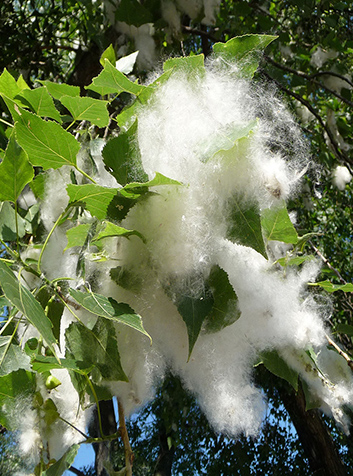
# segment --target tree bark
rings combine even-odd
[[[306,403],[303,388],[299,386],[298,392],[289,391],[279,384],[279,392],[283,403],[290,416],[295,427],[306,456],[308,458],[311,470],[315,476],[346,476],[347,473],[326,425],[322,418],[321,413],[317,410],[305,410]]]
[[[159,437],[160,449],[159,454],[154,471],[153,476],[171,476],[172,466],[175,450],[174,446],[169,447],[168,440],[168,436],[164,427],[159,430]]]
[[[114,401],[110,400],[98,402],[99,404],[102,422],[102,429],[105,436],[111,435],[117,431],[117,427],[114,410],[113,402]],[[95,452],[95,467],[97,476],[109,476],[107,472],[104,468],[105,461],[109,460],[110,452],[110,448],[111,442],[105,440],[104,442],[92,444]],[[103,435],[100,435],[97,410],[95,410],[94,415],[94,420],[93,424],[95,429],[89,433],[96,433],[92,436],[98,437]]]

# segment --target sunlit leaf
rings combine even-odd
[[[32,89],[25,89],[18,95],[25,100],[23,101],[28,103],[35,114],[42,117],[47,117],[55,120],[60,123],[62,122],[61,117],[58,111],[55,107],[53,100],[47,89],[43,86],[38,88]]]
[[[118,94],[125,92],[138,96],[145,87],[129,80],[124,74],[119,71],[106,59],[104,61],[104,68],[102,72],[96,77],[95,77],[90,85],[85,88],[94,91],[98,93],[102,96],[109,94]]]
[[[104,51],[101,56],[100,61],[101,65],[104,67],[105,62],[104,60],[106,59],[111,62],[110,63],[114,65],[116,62],[116,57],[114,48],[112,44],[110,44]]]
[[[92,313],[105,318],[128,326],[142,333],[151,338],[143,327],[141,316],[135,313],[129,305],[125,303],[119,303],[110,297],[108,298],[99,294],[91,292],[83,292],[69,288],[70,295],[83,307]]]
[[[135,52],[123,57],[116,61],[115,65],[116,69],[125,74],[127,74],[131,73],[134,67],[139,51],[135,51]]]
[[[78,246],[82,247],[84,245],[87,238],[88,233],[91,227],[91,224],[81,224],[77,226],[69,229],[66,233],[66,234],[68,241],[67,245],[64,250],[64,251],[72,247]]]
[[[67,187],[67,191],[70,198],[70,204],[83,203],[92,216],[95,216],[99,219],[104,219],[107,215],[107,210],[110,203],[118,192],[118,189],[109,188],[92,184],[79,185],[69,184]]]
[[[46,80],[44,81],[40,81],[40,83],[44,85],[53,98],[57,99],[60,101],[62,97],[66,96],[77,97],[80,95],[80,88],[77,86],[73,86],[66,84],[53,82]]]
[[[38,331],[49,346],[55,344],[56,340],[53,334],[51,322],[45,314],[42,307],[29,291],[29,290],[22,285],[14,274],[6,264],[0,261],[0,284],[3,291],[8,300],[19,310]]]
[[[239,70],[240,76],[248,78],[252,78],[258,66],[262,51],[273,41],[277,38],[277,36],[249,34],[247,35],[239,36],[232,39],[225,43],[215,43],[213,46],[214,55],[219,58],[224,66],[229,67],[234,67],[234,62]]]
[[[135,230],[129,230],[107,221],[102,223],[103,227],[92,240],[93,243],[106,238],[117,236],[122,236],[127,237],[135,235],[142,239],[142,241],[146,241],[145,240],[142,234]]]
[[[295,244],[298,242],[298,236],[296,231],[291,221],[284,203],[282,206],[263,210],[261,214],[261,224],[265,238],[269,241],[272,240],[281,241],[286,243]]]
[[[58,124],[52,121],[46,121],[22,108],[19,112],[19,119],[15,125],[16,138],[21,147],[25,150],[28,155],[30,162],[34,165],[41,166],[45,169],[52,168],[56,169],[64,165],[76,165],[76,156],[80,148],[80,144],[71,134],[67,132]]]
[[[338,291],[349,292],[353,292],[353,285],[352,283],[348,283],[339,285],[340,284],[334,284],[327,280],[315,283],[307,283],[311,286],[318,286],[322,288],[326,291],[330,293],[332,293]]]
[[[61,103],[68,109],[71,114],[74,121],[79,121],[86,120],[91,122],[99,127],[106,127],[109,122],[109,116],[107,108],[108,101],[99,100],[88,97],[71,97],[65,96],[61,98]]]
[[[165,61],[163,65],[163,69],[165,72],[169,70],[179,71],[188,75],[188,79],[193,80],[199,76],[205,75],[204,60],[204,54],[185,57],[170,58]]]
[[[31,181],[34,175],[33,167],[30,164],[25,153],[18,145],[15,140],[14,135],[12,135],[8,143],[3,161],[0,164],[0,175],[1,179],[0,196],[0,200],[6,200],[14,202],[17,200],[25,185]]]

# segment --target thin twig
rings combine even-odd
[[[344,76],[338,73],[331,71],[320,71],[310,75],[313,78],[318,76],[329,75],[334,76],[341,79],[348,83],[352,88],[353,86],[353,82]]]
[[[194,29],[188,26],[182,25],[182,30],[187,33],[189,33],[193,35],[204,37],[212,41],[213,42],[218,42],[219,40],[212,35],[206,31],[201,30],[197,29]]]
[[[264,59],[276,67],[283,70],[291,73],[308,80],[324,89],[341,100],[343,102],[352,107],[353,107],[353,102],[345,98],[341,95],[324,84],[314,79],[313,75],[309,75],[301,71],[293,69],[288,66],[278,63],[268,56],[264,54]],[[347,79],[341,76],[341,80],[342,78]]]
[[[335,348],[335,349],[346,361],[349,367],[353,370],[353,361],[350,356],[339,347],[326,333],[325,336],[328,342],[331,346]]]
[[[119,431],[124,445],[125,461],[126,472],[126,476],[132,476],[132,468],[134,455],[131,448],[127,431],[126,427],[124,411],[123,407],[120,401],[118,399],[118,404],[119,426]]]
[[[308,240],[308,242],[312,248],[315,252],[321,259],[336,275],[339,279],[342,284],[347,284],[347,282],[341,275],[337,269],[333,267],[327,259],[312,242],[311,240]]]

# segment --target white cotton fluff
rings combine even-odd
[[[328,60],[336,58],[338,56],[338,52],[336,51],[331,49],[325,50],[318,46],[318,47],[312,55],[310,60],[311,64],[318,68],[321,68]]]
[[[335,169],[333,176],[333,183],[339,190],[343,191],[348,183],[350,183],[352,179],[352,176],[349,171],[347,167],[343,166],[337,166]]]
[[[117,22],[115,26],[118,32],[122,33],[134,41],[135,49],[139,51],[137,59],[137,64],[139,68],[146,69],[152,69],[154,64],[156,64],[157,55],[156,54],[156,46],[153,37],[154,31],[153,24],[147,23],[137,27],[133,25],[129,25],[124,22]]]
[[[307,162],[305,146],[298,127],[274,92],[252,87],[248,82],[234,78],[235,65],[229,73],[210,62],[204,75],[196,75],[191,79],[182,72],[177,72],[155,92],[149,103],[139,108],[137,138],[143,167],[151,180],[157,172],[178,181],[181,185],[165,185],[151,189],[155,193],[133,207],[121,224],[128,229],[135,229],[142,233],[146,242],[135,236],[128,238],[112,238],[104,242],[104,252],[108,259],[101,262],[86,260],[86,279],[94,291],[128,304],[142,317],[145,328],[152,338],[152,346],[147,336],[121,324],[116,324],[116,335],[122,366],[130,382],[103,382],[118,397],[128,415],[152,398],[155,386],[163,376],[167,368],[180,377],[183,383],[196,397],[214,429],[235,438],[241,433],[256,436],[265,412],[263,394],[253,383],[252,368],[262,351],[277,349],[288,364],[299,372],[328,409],[341,421],[341,406],[352,397],[352,378],[346,374],[334,381],[334,387],[327,384],[334,368],[331,352],[327,351],[322,306],[306,296],[306,282],[315,280],[319,267],[315,261],[307,263],[300,272],[288,269],[283,273],[275,264],[253,249],[227,238],[230,211],[235,202],[263,209],[279,206],[294,193]],[[230,320],[241,313],[240,318],[219,332],[210,335],[202,328],[190,357],[187,328],[177,308],[177,296],[204,298],[206,280],[215,264],[225,271],[238,298],[237,304],[227,310]],[[66,223],[55,231],[43,256],[42,268],[50,278],[69,276],[71,287],[79,287],[83,282],[75,277],[77,254],[75,249],[64,250],[67,243],[65,232],[70,224]],[[52,171],[47,182],[47,197],[42,208],[42,217],[48,231],[68,202],[65,183],[70,183],[69,171]],[[84,429],[90,414],[79,411],[77,397],[65,398],[72,390],[66,373],[57,377],[64,382],[51,393],[64,418]],[[102,186],[117,187],[115,180],[104,169],[101,154],[102,140],[89,145],[97,170],[96,181]],[[60,431],[48,437],[51,450],[56,456],[73,441],[79,441],[79,436],[59,423]],[[324,380],[305,371],[307,363],[300,352],[313,347],[328,373]],[[118,285],[110,278],[110,270],[118,266],[130,273],[128,290]],[[75,318],[66,310],[62,319],[59,355],[64,355],[65,330]],[[224,139],[230,132],[250,126],[244,137],[234,143]],[[75,311],[81,320],[92,329],[96,317],[81,309]],[[288,246],[275,242],[270,251],[276,259],[288,250]],[[87,213],[80,217],[80,223],[91,221]],[[212,147],[215,142],[223,144],[220,151]]]

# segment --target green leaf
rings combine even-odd
[[[145,86],[135,83],[129,80],[124,74],[119,71],[106,59],[104,61],[105,63],[103,71],[96,77],[95,77],[90,85],[85,87],[85,88],[96,92],[102,96],[109,94],[114,94],[118,95],[123,92],[126,92],[137,96],[144,90]]]
[[[156,90],[170,78],[173,72],[173,69],[169,69],[152,83],[144,88],[138,96],[138,100],[136,100],[130,105],[125,107],[123,111],[117,116],[117,120],[121,131],[127,131],[132,125],[135,121],[137,117],[141,105],[146,104],[150,101],[152,97]]]
[[[281,241],[285,243],[296,244],[298,241],[298,236],[296,231],[291,221],[284,203],[283,202],[283,206],[263,210],[261,216],[261,224],[265,238],[266,240],[271,241],[269,240]]]
[[[62,122],[61,117],[55,106],[52,98],[45,87],[40,87],[33,89],[24,89],[18,96],[24,99],[29,105],[35,114],[39,116],[51,118],[55,120],[60,123]]]
[[[44,421],[47,426],[49,426],[53,424],[60,416],[58,412],[57,408],[52,399],[49,398],[45,400],[44,405],[41,406],[41,409],[44,413]]]
[[[134,67],[139,51],[130,54],[119,59],[115,64],[116,69],[125,74],[127,74],[131,73]]]
[[[75,227],[69,229],[66,233],[67,238],[68,242],[66,247],[65,247],[64,251],[68,249],[69,248],[77,246],[81,247],[85,244],[87,237],[89,231],[91,227],[91,224],[87,223],[89,224],[81,224]]]
[[[148,177],[143,168],[137,140],[137,120],[126,132],[120,132],[119,136],[112,139],[104,146],[102,153],[104,162],[108,168],[109,172],[114,176],[119,184],[123,186],[132,182],[148,182]]]
[[[17,83],[13,76],[8,72],[6,67],[0,77],[0,93],[12,99],[18,94],[20,93],[22,89],[20,85],[18,84]]]
[[[103,239],[116,236],[121,236],[128,237],[134,235],[138,236],[142,241],[146,241],[145,240],[142,234],[135,230],[129,230],[114,224],[108,221],[102,223],[103,229],[100,230],[97,235],[93,238],[92,243],[94,243]]]
[[[47,80],[43,81],[39,82],[44,85],[53,98],[54,98],[60,101],[64,96],[77,97],[80,95],[80,88],[77,86],[72,86],[67,84],[63,84],[51,82]]]
[[[51,299],[48,304],[47,309],[47,315],[51,322],[53,327],[53,333],[56,339],[59,341],[60,337],[60,331],[61,317],[63,313],[64,309],[64,304],[60,301],[53,299]]]
[[[106,127],[109,123],[109,116],[107,108],[108,101],[99,100],[88,97],[73,97],[65,96],[61,98],[61,102],[70,112],[72,116],[74,121],[79,121],[86,120],[91,122],[99,127]]]
[[[16,82],[19,87],[21,90],[26,89],[30,89],[30,88],[24,79],[22,73],[17,80]]]
[[[16,230],[16,213],[14,209],[9,202],[4,202],[0,204],[0,237],[3,241],[8,242],[16,241],[17,237]],[[26,231],[26,223],[24,219],[17,213],[18,237],[21,238],[25,235]]]
[[[84,203],[86,207],[93,217],[94,215],[99,219],[104,219],[107,215],[107,210],[110,203],[118,192],[118,189],[110,188],[92,184],[79,185],[69,184],[67,187],[67,191],[70,198],[70,204]]]
[[[140,3],[136,0],[121,0],[119,5],[115,11],[115,20],[127,23],[129,25],[133,25],[137,27],[147,23],[153,23],[153,17],[149,10],[148,10]]]
[[[170,58],[163,63],[163,69],[166,73],[169,69],[170,70],[186,73],[189,79],[193,80],[199,76],[205,75],[204,58],[204,54],[190,56],[186,57],[182,57]]]
[[[14,202],[17,200],[25,185],[31,181],[34,175],[33,167],[29,163],[25,153],[18,145],[15,140],[14,135],[12,135],[8,143],[3,160],[0,164],[0,175],[1,179],[0,200],[8,200]]]
[[[236,61],[236,65],[240,70],[241,77],[252,78],[257,69],[262,52],[266,47],[269,44],[277,38],[277,36],[249,34],[233,38],[225,43],[216,43],[213,45],[213,49],[215,56],[221,59],[224,65],[228,67],[233,65]]]
[[[132,272],[124,267],[118,266],[118,267],[110,269],[110,276],[113,281],[118,285],[125,289],[138,293],[141,289],[142,285],[142,277]]]
[[[138,183],[133,182],[126,185],[119,191],[121,192],[126,191],[136,193],[143,193],[149,187],[164,185],[181,185],[181,183],[173,179],[171,179],[157,172],[154,178],[148,182]]]
[[[288,366],[288,365],[279,355],[276,351],[268,351],[266,352],[262,352],[260,357],[261,361],[264,365],[270,372],[279,377],[287,381],[297,392],[298,388],[298,373]]]
[[[43,200],[45,196],[45,181],[47,177],[47,173],[39,173],[32,181],[29,185],[34,194],[36,198],[39,198]]]
[[[76,166],[76,156],[80,148],[80,144],[71,134],[67,132],[57,123],[50,121],[46,121],[33,114],[21,109],[19,113],[20,118],[15,125],[16,138],[21,147],[25,150],[31,163],[36,166],[40,166],[46,169],[52,168],[56,169],[64,165],[69,165]]]
[[[352,325],[344,324],[337,324],[335,327],[335,332],[348,335],[349,337],[353,337],[353,327]]]
[[[214,302],[212,296],[206,295],[197,298],[190,296],[180,294],[176,300],[176,304],[178,311],[185,323],[187,328],[189,347],[189,353],[188,358],[190,359],[191,354],[204,322],[206,318],[212,310]]]
[[[42,476],[62,476],[65,471],[69,469],[72,465],[75,459],[79,449],[80,445],[75,444],[70,447],[60,459],[52,465],[44,472],[42,472]]]
[[[34,393],[36,386],[35,374],[22,369],[0,377],[0,407],[7,403],[14,402],[18,398],[22,398],[29,394]],[[0,411],[0,424],[11,430],[19,429],[17,428],[13,428],[13,421],[7,421],[4,413]]]
[[[92,313],[105,318],[128,326],[138,331],[151,338],[143,327],[141,316],[135,313],[129,305],[124,303],[119,303],[110,297],[108,298],[99,294],[91,292],[83,292],[69,288],[70,295],[83,307]]]
[[[330,293],[332,293],[338,291],[349,292],[353,292],[353,285],[352,283],[348,283],[340,285],[331,283],[330,281],[326,280],[327,281],[323,281],[315,283],[307,283],[311,286],[318,286],[322,288],[326,291]]]
[[[3,291],[8,300],[19,310],[38,331],[50,347],[57,342],[52,331],[52,325],[39,303],[29,291],[29,290],[22,285],[14,274],[4,263],[0,261],[0,284]]]
[[[205,162],[213,157],[218,153],[232,149],[238,140],[249,136],[249,135],[254,129],[257,126],[258,120],[254,119],[245,124],[230,124],[218,130],[213,134],[205,142],[201,144],[201,152],[200,156],[201,160]]]
[[[94,381],[99,384],[101,379],[100,376],[105,380],[117,380],[128,381],[128,380],[121,366],[114,325],[112,321],[107,319],[98,319],[93,329],[91,330],[76,322],[72,323],[68,328],[65,333],[68,351],[74,356],[75,360],[83,361],[87,364],[95,367],[99,372],[99,374],[92,375]]]
[[[116,57],[114,48],[112,44],[111,43],[107,49],[102,53],[100,60],[101,65],[104,67],[105,63],[105,61],[103,60],[107,59],[111,64],[115,65],[116,61]]]
[[[239,244],[253,248],[267,259],[267,255],[263,238],[262,231],[260,213],[256,204],[249,204],[244,201],[240,201],[235,197],[230,204],[230,212],[228,221],[229,225],[227,234],[227,238],[232,241]]]
[[[305,256],[285,257],[277,260],[277,263],[284,267],[289,266],[298,266],[307,261],[311,261],[315,259],[316,258],[312,255],[309,255]]]
[[[11,343],[12,339],[12,336],[0,336],[0,376],[6,375],[12,372],[17,370],[22,369],[30,371],[30,359],[26,353],[22,351],[21,346]]]
[[[217,332],[238,320],[241,314],[238,308],[238,299],[236,294],[229,281],[227,273],[223,269],[218,266],[214,266],[211,270],[210,275],[207,281],[207,284],[210,289],[214,300],[212,310],[207,316],[204,322],[205,329],[207,333]]]

